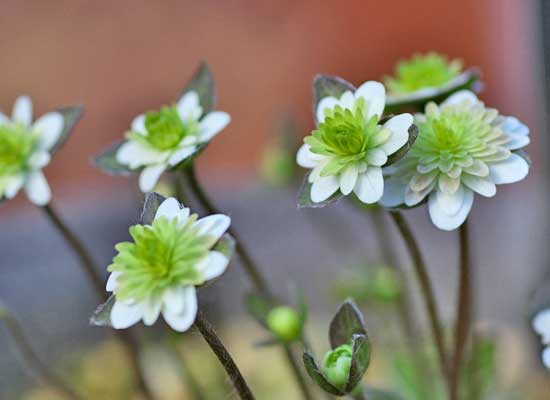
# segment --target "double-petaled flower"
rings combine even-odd
[[[471,210],[475,193],[489,198],[496,194],[496,185],[513,183],[525,179],[529,170],[529,163],[516,151],[529,144],[529,129],[515,117],[499,115],[498,110],[486,107],[471,91],[461,91],[452,95],[439,106],[430,102],[426,107],[424,114],[415,115],[415,123],[419,129],[419,135],[409,152],[397,163],[385,169],[386,181],[386,189],[381,204],[387,207],[395,207],[402,206],[413,207],[428,199],[429,214],[433,223],[439,228],[445,230],[454,230],[463,223]]]

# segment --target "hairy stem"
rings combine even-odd
[[[210,347],[222,365],[232,382],[234,387],[242,400],[254,400],[254,397],[233,359],[217,335],[211,324],[206,320],[203,314],[199,310],[194,324]]]
[[[17,320],[13,317],[9,311],[0,305],[0,320],[3,320],[7,329],[23,358],[30,368],[47,384],[56,390],[66,398],[73,400],[82,400],[81,396],[54,373],[51,370],[47,365],[42,362],[30,344]]]
[[[440,366],[443,376],[447,379],[447,360],[445,348],[443,328],[437,307],[435,295],[431,283],[424,259],[417,242],[410,228],[400,212],[395,211],[390,214],[403,238],[413,260],[413,264],[420,287],[422,295],[429,319],[431,329],[434,339],[439,358]]]
[[[104,281],[96,268],[92,258],[82,243],[77,236],[63,221],[51,205],[42,206],[42,208],[52,223],[63,237],[74,252],[78,257],[82,268],[89,281],[90,281],[98,297],[104,301],[108,299],[108,294],[105,289]],[[136,376],[139,389],[142,393],[146,400],[152,400],[155,398],[147,384],[140,367],[139,356],[139,345],[135,337],[128,331],[114,330],[116,336],[125,347],[130,359],[131,364]]]
[[[470,331],[472,313],[473,297],[469,242],[468,239],[468,225],[466,220],[460,228],[459,232],[460,252],[459,288],[458,292],[456,324],[455,329],[455,344],[454,353],[449,371],[449,396],[451,400],[457,400],[459,395],[461,366],[464,358],[465,349]]]
[[[275,298],[273,293],[266,280],[259,269],[234,228],[230,227],[228,231],[235,239],[236,243],[236,251],[240,258],[246,274],[257,291],[265,295],[271,302],[275,303]],[[206,211],[210,214],[216,214],[220,213],[203,190],[195,174],[194,166],[190,164],[185,171],[189,185],[193,192]],[[284,351],[286,359],[294,374],[296,381],[302,392],[304,399],[309,400],[313,400],[313,397],[295,358],[294,354],[286,347]]]

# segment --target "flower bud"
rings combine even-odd
[[[346,385],[348,381],[353,351],[352,346],[348,344],[344,344],[326,353],[323,360],[322,369],[324,375],[328,382],[340,389],[343,389]]]
[[[291,342],[300,338],[302,331],[302,325],[301,318],[295,310],[286,306],[280,306],[272,309],[267,316],[267,325],[276,337],[285,342]]]

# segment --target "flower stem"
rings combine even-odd
[[[98,297],[104,301],[108,298],[103,279],[99,273],[92,258],[79,239],[62,220],[51,205],[42,206],[42,208],[53,224],[61,234],[80,260],[80,264],[89,280],[93,286]],[[152,400],[155,398],[147,384],[140,367],[139,356],[139,345],[135,337],[128,331],[114,330],[116,336],[125,347],[130,359],[131,364],[137,379],[139,388],[146,400]]]
[[[76,400],[80,400],[81,396],[77,394],[74,390],[55,374],[51,371],[49,367],[42,362],[33,349],[26,337],[21,327],[17,321],[6,308],[0,306],[0,320],[3,320],[8,331],[15,343],[25,361],[36,374],[47,384],[54,388],[67,399]]]
[[[230,227],[228,231],[235,239],[236,243],[236,251],[240,258],[246,274],[257,291],[263,294],[273,303],[275,302],[273,293],[262,274],[260,270],[256,265],[235,229]],[[203,190],[196,176],[193,164],[190,164],[185,171],[186,176],[193,192],[206,211],[210,214],[219,214],[218,210],[213,204]],[[313,397],[301,371],[294,355],[290,349],[285,347],[284,351],[286,359],[294,374],[296,381],[302,392],[304,399],[309,400],[313,400]]]
[[[454,353],[450,367],[449,374],[450,385],[449,386],[449,396],[451,400],[457,400],[459,394],[461,366],[463,361],[465,349],[469,334],[471,323],[473,299],[472,280],[472,275],[470,259],[470,251],[468,237],[468,225],[466,220],[459,229],[460,252],[459,290],[457,305],[457,317],[455,331],[455,344]]]
[[[206,320],[203,314],[199,310],[194,324],[210,347],[224,368],[239,396],[243,400],[254,400],[254,397],[235,363],[222,342],[217,335],[211,324]]]
[[[426,265],[417,242],[411,230],[403,216],[398,211],[392,211],[390,214],[405,242],[412,257],[413,263],[429,319],[432,332],[435,342],[439,358],[441,371],[444,377],[447,378],[447,362],[442,324],[436,304],[436,300],[430,280]]]

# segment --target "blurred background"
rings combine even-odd
[[[292,149],[313,128],[311,82],[316,73],[339,75],[356,84],[390,74],[396,62],[417,52],[437,51],[481,69],[485,87],[481,99],[505,114],[516,115],[531,128],[532,143],[527,149],[534,163],[530,176],[519,184],[501,188],[494,199],[476,199],[472,215],[477,299],[476,330],[496,340],[499,389],[508,394],[520,392],[518,399],[548,399],[550,376],[541,366],[538,343],[528,324],[531,313],[550,297],[549,264],[547,81],[545,75],[550,49],[550,7],[545,0],[375,1],[322,2],[316,1],[90,1],[0,1],[0,108],[8,114],[17,95],[28,94],[33,98],[36,116],[63,105],[84,104],[86,111],[76,130],[45,171],[54,193],[54,205],[85,241],[99,266],[107,266],[114,253],[113,244],[128,238],[127,227],[137,221],[143,197],[136,190],[136,178],[109,177],[93,167],[89,159],[121,137],[136,114],[172,102],[201,60],[207,60],[215,76],[218,98],[217,108],[231,113],[232,122],[198,159],[197,172],[218,207],[230,215],[249,248],[280,294],[286,294],[290,283],[303,288],[313,311],[308,329],[320,351],[327,349],[326,326],[344,290],[334,285],[361,268],[376,268],[383,263],[380,243],[361,215],[347,204],[338,204],[322,210],[296,210],[296,181],[302,173],[287,166],[273,166],[274,152]],[[88,317],[98,302],[81,274],[76,260],[42,213],[20,196],[0,207],[0,298],[15,314],[43,360],[62,375],[79,382],[97,399],[131,398],[117,391],[115,376],[125,368],[106,330],[88,326]],[[298,398],[275,350],[255,350],[251,344],[265,336],[243,312],[241,300],[249,285],[236,262],[224,278],[203,291],[201,304],[208,307],[236,359],[262,393],[260,399]],[[446,323],[452,323],[456,281],[456,233],[443,233],[430,225],[425,208],[406,213],[428,257]],[[57,399],[26,369],[6,331],[0,328],[0,399]],[[374,359],[374,372],[366,380],[392,386],[383,349],[387,344],[385,309],[364,299],[362,305],[374,342],[381,342]],[[204,344],[191,332],[180,347],[204,379],[227,384]],[[148,365],[169,365],[173,361],[156,339],[149,341]],[[182,379],[165,372],[164,399],[183,398]],[[409,271],[402,244],[396,240],[395,257]],[[151,370],[152,378],[164,370],[160,367]],[[289,145],[280,149],[282,134]],[[223,391],[209,398],[227,398]],[[250,330],[250,340],[245,339],[242,330]],[[269,373],[272,364],[282,367]]]

